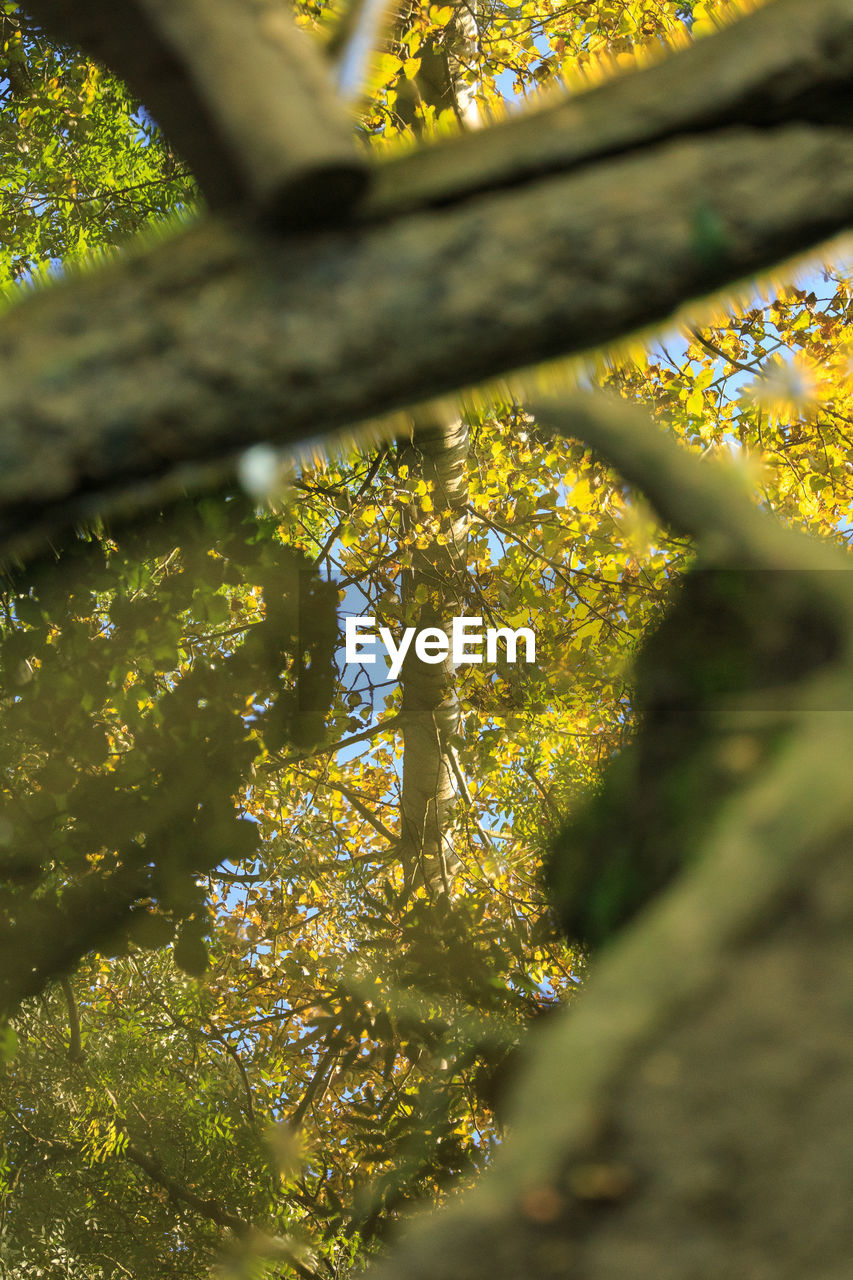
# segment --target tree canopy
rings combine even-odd
[[[726,306],[707,297],[848,225],[848,2],[780,0],[747,17],[735,3],[413,6],[379,26],[351,119],[335,94],[369,11],[256,0],[187,4],[4,4],[2,26],[3,387],[2,802],[0,813],[1,1274],[11,1277],[205,1276],[214,1264],[239,1275],[345,1276],[385,1243],[415,1202],[451,1204],[382,1265],[390,1272],[477,1275],[498,1246],[536,1275],[565,1274],[571,1248],[588,1249],[600,1276],[626,1272],[617,1244],[594,1244],[596,1209],[630,1204],[644,1148],[627,1154],[589,1119],[638,1053],[653,1064],[628,1074],[636,1090],[675,1077],[696,1046],[656,1047],[652,1036],[719,977],[707,1025],[749,1022],[726,980],[731,952],[794,882],[809,886],[796,929],[836,967],[825,867],[805,860],[818,837],[832,853],[850,803],[839,766],[828,767],[819,710],[848,697],[846,551],[851,528],[850,279],[842,262],[765,280]],[[345,666],[341,630],[353,614],[390,629],[448,627],[453,615],[536,632],[535,662],[452,663]],[[684,886],[597,959],[597,949],[688,864]],[[573,362],[441,401],[433,397],[568,354]],[[631,337],[687,306],[678,335]],[[643,407],[687,447],[676,451],[621,399]],[[822,1033],[824,1073],[835,1081],[838,1044]],[[561,405],[544,396],[569,381],[586,389]],[[671,1220],[669,1266],[688,1265]],[[710,1197],[732,1194],[728,1175],[712,1171]],[[808,790],[822,805],[819,823],[801,816]],[[562,1074],[547,1065],[548,1044],[573,1065]],[[592,956],[591,994],[573,998]],[[472,1199],[457,1196],[491,1165]],[[843,761],[847,726],[831,730]]]

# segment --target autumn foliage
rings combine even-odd
[[[225,1250],[232,1266],[343,1277],[382,1243],[411,1205],[445,1199],[477,1177],[502,1138],[502,1105],[524,1028],[576,994],[600,930],[563,934],[545,888],[542,862],[634,731],[633,660],[695,554],[586,446],[546,431],[513,386],[472,393],[454,411],[468,427],[464,500],[450,511],[440,484],[411,458],[419,438],[400,416],[377,445],[338,445],[314,459],[280,460],[263,500],[231,483],[202,498],[176,500],[147,523],[93,520],[25,565],[9,565],[0,594],[0,1000],[7,1019],[1,1039],[0,1273],[12,1277],[204,1276]],[[743,490],[784,521],[845,547],[853,525],[853,281],[843,262],[806,265],[747,289],[731,306],[700,309],[677,327],[541,374],[547,386],[589,382],[645,406],[696,453],[734,457]],[[145,111],[105,69],[50,39],[11,2],[0,17],[1,282],[9,294],[95,250],[121,253],[129,235],[197,207],[193,181]],[[440,818],[448,855],[444,879],[412,871],[400,857],[405,682],[389,682],[382,664],[353,673],[341,661],[341,616],[368,615],[396,632],[449,601],[492,626],[535,628],[536,664],[468,666],[453,690],[459,716],[444,750],[454,798]],[[454,83],[465,83],[484,127],[561,81],[576,91],[706,34],[741,11],[735,3],[553,2],[481,6],[475,48]],[[459,103],[429,91],[458,34],[453,6],[413,5],[372,62],[357,121],[363,144],[387,151],[460,129]],[[334,50],[340,5],[303,4],[298,21]],[[443,553],[456,547],[464,525],[464,566]],[[579,877],[595,893],[596,866]]]

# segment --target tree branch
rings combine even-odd
[[[166,1190],[173,1199],[186,1205],[199,1215],[230,1231],[256,1256],[271,1257],[286,1263],[305,1280],[318,1280],[317,1260],[311,1250],[296,1241],[278,1236],[270,1236],[257,1228],[253,1224],[228,1210],[214,1198],[201,1196],[184,1183],[168,1174],[158,1159],[139,1148],[131,1141],[123,1149],[123,1154],[153,1181]]]
[[[190,166],[211,207],[243,203],[284,225],[310,225],[320,218],[339,220],[365,188],[367,159],[357,151],[352,122],[336,95],[316,44],[294,26],[290,6],[275,0],[250,5],[234,0],[76,0],[29,0],[28,11],[50,31],[88,50],[122,77],[150,110]]]
[[[310,1249],[293,1239],[269,1235],[247,1220],[229,1211],[215,1198],[201,1196],[190,1187],[166,1172],[159,1158],[143,1150],[128,1140],[121,1148],[121,1154],[134,1164],[175,1200],[185,1205],[209,1221],[230,1231],[253,1255],[276,1259],[288,1264],[305,1280],[318,1280],[317,1259]],[[52,1137],[44,1137],[29,1129],[14,1112],[3,1106],[4,1113],[33,1141],[47,1148],[58,1157],[69,1158],[78,1157],[82,1149],[80,1143],[70,1144]],[[126,1136],[128,1127],[122,1117],[116,1112],[116,1122]],[[114,1096],[107,1090],[111,1102],[116,1106]]]
[[[764,132],[732,131],[677,142],[428,214],[415,214],[317,239],[309,254],[300,238],[277,242],[211,222],[103,271],[46,289],[21,303],[0,320],[0,357],[7,372],[0,388],[0,545],[6,554],[24,554],[57,528],[102,511],[154,500],[190,480],[211,482],[204,463],[222,466],[243,447],[266,438],[285,444],[567,352],[584,350],[667,316],[679,305],[818,242],[848,225],[853,204],[853,132],[793,126]]]
[[[655,1278],[687,1274],[699,1234],[712,1271],[736,1274],[746,1256],[756,1256],[771,1271],[782,1270],[812,1214],[821,1215],[825,1190],[809,1173],[809,1132],[822,1161],[827,1131],[816,1118],[832,1097],[833,1074],[842,1074],[849,1099],[849,1066],[842,1046],[851,1024],[823,991],[843,982],[851,960],[849,924],[829,926],[814,903],[850,892],[849,826],[853,800],[847,763],[852,747],[849,717],[813,717],[774,769],[732,811],[704,860],[601,957],[580,1003],[544,1031],[513,1094],[508,1136],[478,1186],[455,1204],[409,1225],[390,1258],[369,1273],[372,1280],[469,1280],[487,1274],[503,1280],[523,1274],[531,1280],[557,1280],[578,1274],[604,1280]],[[814,1001],[822,1002],[822,1017],[836,1020],[834,1063],[822,1076],[798,1049],[804,1015]],[[779,1120],[793,1095],[811,1110],[776,1177]],[[682,1186],[670,1176],[676,1146],[689,1142],[697,1179],[713,1170],[712,1186]],[[769,1151],[743,1120],[766,1089],[774,1144]],[[781,1192],[782,1181],[808,1199],[808,1211],[786,1199],[789,1214],[772,1214],[775,1230],[768,1231],[761,1206]],[[718,1176],[732,1206],[724,1220],[740,1223],[739,1230],[721,1231],[716,1199]],[[822,1235],[812,1258],[819,1269],[828,1236]],[[810,953],[802,917],[808,918],[815,951]],[[849,676],[836,690],[850,703]],[[760,1186],[760,1201],[747,1191],[754,1176]],[[812,963],[827,980],[814,986]],[[753,1214],[759,1244],[746,1228]],[[844,1126],[841,1151],[849,1146],[849,1125]],[[723,1172],[713,1166],[724,1144]],[[741,1131],[732,1134],[733,1117],[740,1117]]]
[[[395,847],[400,840],[359,797],[355,792],[340,782],[331,780],[327,777],[322,780],[322,785],[330,789],[335,790],[344,795],[351,805],[388,843],[390,847]]]
[[[404,717],[400,713],[386,717],[363,730],[331,744],[325,744],[299,755],[295,755],[273,761],[273,766],[277,768],[290,764],[296,764],[308,759],[327,754],[335,754],[339,751],[372,739],[386,732],[398,729],[404,721]]]
[[[38,292],[0,319],[0,355],[8,372],[0,388],[0,549],[21,556],[56,530],[93,514],[163,499],[164,494],[223,476],[235,452],[256,441],[294,442],[549,358],[601,345],[635,328],[660,322],[679,306],[818,243],[849,225],[853,194],[853,132],[834,123],[848,120],[846,86],[853,74],[853,0],[782,1],[652,70],[570,100],[559,108],[375,166],[375,188],[356,226],[306,243],[301,237],[274,240],[245,228],[210,222],[95,273]],[[100,11],[99,0],[87,0],[80,13]],[[751,127],[728,127],[737,111]],[[675,120],[684,118],[688,133],[675,137]],[[776,84],[782,67],[792,91]],[[476,156],[495,155],[480,171]]]
[[[314,1102],[321,1102],[330,1083],[335,1061],[340,1051],[346,1043],[346,1035],[342,1030],[338,1029],[319,1061],[304,1093],[287,1122],[293,1132],[299,1129],[309,1109]]]
[[[246,1100],[246,1115],[250,1123],[255,1124],[256,1118],[252,1088],[247,1069],[238,1051],[222,1035],[210,1036],[210,1039],[221,1044],[238,1069],[244,1089]]]
[[[444,145],[413,151],[378,171],[371,203],[393,203],[396,210],[457,203],[462,197],[541,179],[545,174],[566,172],[681,137],[706,134],[740,126],[768,129],[793,121],[819,125],[850,126],[853,121],[853,50],[849,38],[853,25],[852,0],[778,0],[643,72],[625,74],[584,93],[542,95],[541,107],[481,132],[465,134]]]
[[[69,1042],[68,1057],[71,1062],[79,1062],[83,1056],[83,1052],[81,1040],[79,1014],[72,986],[68,977],[62,976],[59,981],[67,1006],[69,1018]]]
[[[700,459],[651,422],[645,410],[614,397],[577,394],[553,400],[532,401],[531,408],[539,421],[598,450],[629,482],[638,486],[663,518],[677,530],[701,541],[713,560],[770,569],[849,569],[849,559],[836,549],[777,525],[755,506],[733,464],[727,466],[715,459]]]
[[[771,1271],[782,1271],[812,1213],[821,1213],[826,1188],[810,1176],[809,1136],[818,1130],[821,1168],[828,1131],[818,1116],[841,1114],[832,1101],[850,1093],[847,1054],[851,1012],[821,995],[850,973],[853,890],[849,845],[853,796],[853,719],[849,714],[853,677],[850,643],[853,591],[845,559],[832,548],[780,527],[726,481],[724,469],[700,459],[650,427],[634,407],[576,396],[560,418],[556,404],[541,408],[542,417],[592,445],[649,494],[663,514],[697,536],[708,559],[742,555],[750,565],[812,569],[787,599],[785,622],[793,623],[819,590],[829,618],[847,618],[845,649],[798,684],[797,710],[770,761],[728,797],[704,835],[702,850],[678,880],[600,955],[582,1001],[540,1035],[516,1091],[508,1138],[476,1189],[440,1214],[413,1223],[391,1257],[371,1272],[372,1280],[468,1280],[481,1274],[551,1280],[571,1274],[614,1280],[628,1273],[638,1278],[685,1275],[695,1261],[699,1234],[703,1269],[727,1274],[755,1256]],[[788,1133],[783,1182],[810,1200],[803,1220],[788,1201],[769,1229],[763,1205],[779,1193],[778,1124],[792,1095],[809,1111],[796,1141]],[[819,1073],[811,1046],[800,1055],[804,1020],[816,1000],[823,1003],[815,1025],[822,1032]],[[674,1147],[689,1143],[692,1158],[673,1177]],[[683,745],[707,766],[702,734]],[[746,1228],[751,1212],[760,1222],[752,1240]],[[737,1231],[720,1231],[720,1220],[739,1224]],[[835,1148],[848,1149],[849,1125]],[[827,1246],[823,1236],[812,1255],[816,1261]],[[753,1104],[767,1094],[766,1113]],[[757,1172],[758,1197],[748,1190]],[[707,653],[718,642],[709,631]]]

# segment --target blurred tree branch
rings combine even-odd
[[[48,31],[81,47],[110,66],[143,101],[192,170],[211,207],[246,204],[280,221],[316,222],[329,210],[336,219],[364,187],[367,159],[358,151],[347,111],[338,100],[317,46],[294,25],[290,6],[280,0],[249,4],[236,0],[184,0],[178,5],[161,0],[33,0],[26,8]]]
[[[850,1231],[838,1221],[822,1235],[812,1224],[826,1214],[826,1190],[813,1171],[814,1159],[839,1176],[849,1143],[848,1104],[853,1090],[845,1046],[850,1035],[853,897],[849,841],[853,818],[853,788],[849,766],[853,743],[853,582],[845,556],[760,514],[719,466],[690,455],[623,403],[579,396],[566,405],[542,404],[541,418],[593,444],[681,528],[698,536],[700,553],[723,564],[731,555],[771,569],[800,568],[801,596],[791,598],[791,624],[804,603],[844,622],[844,648],[835,661],[792,685],[785,743],[727,804],[704,839],[700,859],[600,956],[581,1004],[554,1019],[533,1048],[514,1094],[509,1136],[480,1184],[460,1202],[412,1224],[392,1257],[370,1273],[378,1280],[466,1280],[488,1274],[549,1280],[576,1274],[603,1280],[684,1275],[700,1242],[704,1273],[737,1269],[750,1257],[795,1276],[844,1254]],[[796,1095],[803,1110],[784,1137],[784,1168],[772,1155],[786,1098]],[[736,1216],[739,1230],[721,1231],[717,1211]],[[715,651],[712,631],[696,662]],[[697,733],[687,752],[705,748]]]
[[[161,499],[164,491],[211,480],[248,444],[262,439],[288,444],[553,357],[589,349],[664,319],[681,306],[815,245],[848,227],[853,196],[853,137],[847,123],[853,53],[851,0],[782,1],[653,68],[519,120],[378,164],[357,218],[320,237],[279,235],[212,219],[105,268],[26,297],[0,320],[0,349],[9,372],[0,392],[3,433],[0,544],[7,554],[22,554],[57,528],[96,513]],[[258,209],[248,192],[246,212]]]

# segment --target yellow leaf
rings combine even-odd
[[[397,78],[403,65],[400,58],[389,53],[382,53],[376,58],[374,66],[376,79],[381,84],[388,83]]]

